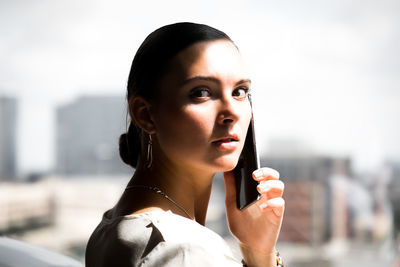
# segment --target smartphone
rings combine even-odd
[[[236,166],[233,171],[235,179],[237,196],[237,206],[239,209],[243,209],[247,207],[254,202],[259,199],[260,195],[257,190],[258,182],[253,179],[252,176],[253,171],[260,168],[260,161],[258,153],[256,147],[256,143],[254,121],[253,111],[252,116],[247,133],[244,146],[239,158],[238,162]],[[249,96],[250,105],[252,105],[250,95]]]

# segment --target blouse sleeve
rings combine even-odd
[[[165,266],[169,267],[176,266],[204,267],[204,266],[211,267],[222,267],[220,266],[229,267],[237,267],[242,266],[234,258],[228,257],[221,251],[214,253],[210,253],[206,247],[189,244],[170,244],[166,242],[158,244],[149,255],[141,259],[138,266],[147,267]]]
[[[175,215],[166,214],[167,218],[149,218],[144,216],[138,217],[127,217],[123,219],[104,222],[99,225],[92,235],[89,241],[86,252],[86,267],[106,267],[110,266],[129,267],[134,267],[183,266],[194,267],[198,266],[217,267],[241,267],[242,265],[232,256],[232,252],[222,238],[210,230],[193,222],[187,220],[183,220]]]

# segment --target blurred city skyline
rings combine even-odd
[[[163,25],[179,21],[191,21],[209,24],[228,33],[237,44],[247,63],[252,77],[258,137],[262,153],[280,153],[268,145],[274,140],[297,140],[316,153],[348,156],[352,158],[356,169],[377,168],[387,159],[400,160],[400,126],[397,118],[400,113],[400,56],[398,49],[400,42],[400,4],[396,1],[301,1],[225,1],[193,3],[176,1],[141,2],[125,1],[40,1],[34,2],[22,1],[0,1],[0,55],[2,59],[0,63],[0,95],[15,96],[18,100],[18,170],[22,173],[53,170],[55,163],[55,111],[57,107],[73,101],[83,95],[111,95],[124,97],[126,82],[132,59],[139,45],[150,32]]]

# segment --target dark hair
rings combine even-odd
[[[225,39],[231,41],[230,37],[223,32],[206,25],[186,22],[165,25],[151,33],[144,41],[139,48],[133,60],[128,80],[127,89],[127,98],[130,112],[130,100],[136,96],[140,96],[150,101],[154,99],[158,94],[157,84],[165,72],[168,65],[174,57],[181,51],[193,44],[198,42]],[[127,133],[121,135],[119,141],[119,147],[121,159],[127,164],[135,168],[141,151],[141,129],[131,120]]]

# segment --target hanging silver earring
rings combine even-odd
[[[153,158],[152,151],[152,138],[150,134],[149,135],[149,139],[147,149],[147,168],[150,168],[152,165]]]

